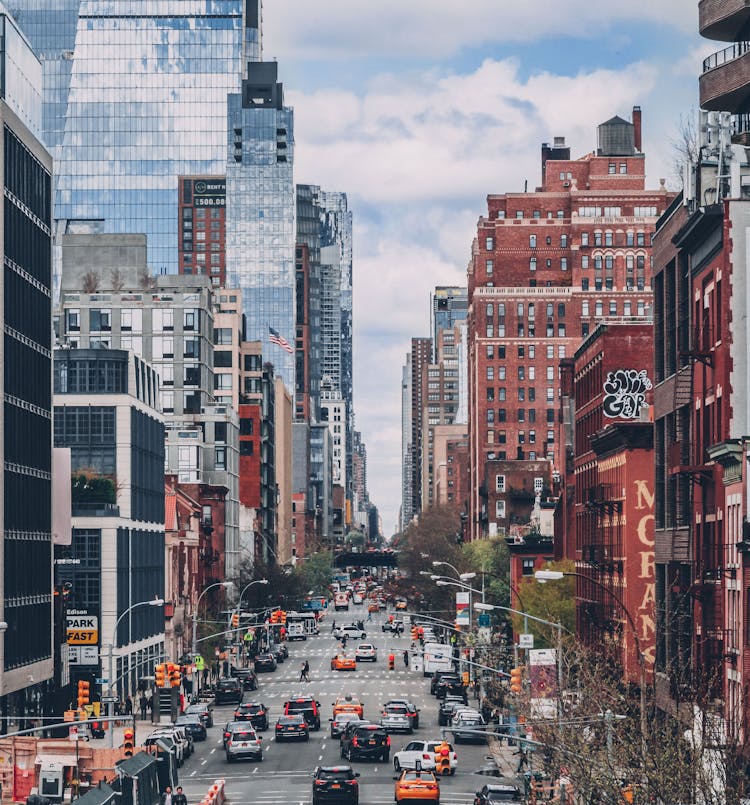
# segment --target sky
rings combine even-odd
[[[429,335],[429,293],[437,285],[463,285],[478,217],[486,212],[486,195],[537,187],[540,181],[540,144],[564,135],[575,159],[594,149],[597,125],[617,114],[630,120],[633,105],[641,105],[648,188],[657,188],[661,177],[672,187],[679,185],[673,169],[675,143],[684,122],[697,116],[698,82],[703,57],[722,47],[697,36],[697,0],[565,0],[505,0],[324,0],[264,0],[263,59],[277,59],[287,102],[295,108],[295,181],[346,192],[354,218],[354,403],[357,429],[362,432],[368,455],[368,486],[372,502],[379,508],[386,537],[396,531],[401,500],[401,371],[412,337]]]

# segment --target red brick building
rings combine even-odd
[[[560,469],[564,457],[557,435],[560,387],[559,360],[572,356],[580,342],[606,317],[645,318],[651,304],[650,240],[656,221],[671,199],[664,186],[652,191],[645,189],[645,157],[641,150],[640,110],[635,108],[633,124],[616,117],[598,127],[598,150],[573,161],[563,139],[542,147],[543,185],[536,192],[489,195],[487,216],[480,218],[468,270],[470,307],[469,322],[470,519],[471,537],[476,538],[488,533],[488,502],[480,493],[485,461],[491,452],[500,460],[534,460],[547,457]]]
[[[226,178],[222,176],[181,176],[179,180],[179,218],[178,265],[180,274],[210,276],[213,287],[225,287],[226,281]]]
[[[575,558],[577,566],[577,635],[588,645],[610,653],[611,659],[623,670],[623,679],[637,685],[640,679],[639,648],[645,657],[648,674],[652,673],[655,649],[654,499],[654,467],[652,410],[653,396],[653,328],[651,323],[603,323],[582,343],[574,358],[574,390]]]

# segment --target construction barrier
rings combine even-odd
[[[226,802],[225,785],[225,779],[220,779],[215,781],[209,789],[207,793],[201,801],[199,805],[222,805]]]

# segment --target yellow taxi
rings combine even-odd
[[[379,612],[379,607],[377,601],[373,602],[371,602],[368,606],[368,612],[371,613],[375,613]]]
[[[356,671],[356,662],[354,658],[341,654],[336,654],[331,661],[331,670],[342,671]]]
[[[362,720],[364,716],[364,711],[363,706],[360,700],[349,693],[348,695],[337,698],[333,705],[333,713],[334,719],[339,713],[348,712],[354,713]]]
[[[398,598],[395,603],[395,609],[398,610],[403,611],[407,609],[407,601],[402,598]]]
[[[395,784],[394,798],[396,803],[412,800],[427,801],[439,803],[440,799],[440,791],[438,779],[433,771],[415,770],[403,770]]]

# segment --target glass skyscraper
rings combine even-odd
[[[59,232],[93,231],[147,234],[149,268],[155,273],[177,273],[178,231],[178,175],[221,175],[226,167],[227,95],[239,91],[245,59],[260,58],[259,0],[45,0],[14,0],[13,11],[44,64],[44,136],[56,159],[55,215]]]
[[[228,109],[226,251],[227,280],[229,287],[241,289],[247,324],[247,338],[263,342],[264,356],[271,361],[291,394],[295,393],[295,191],[293,179],[294,138],[292,109],[283,105],[283,85],[278,81],[277,64],[273,62],[251,62],[240,92],[229,96]],[[288,344],[289,350],[268,340],[272,329]]]

